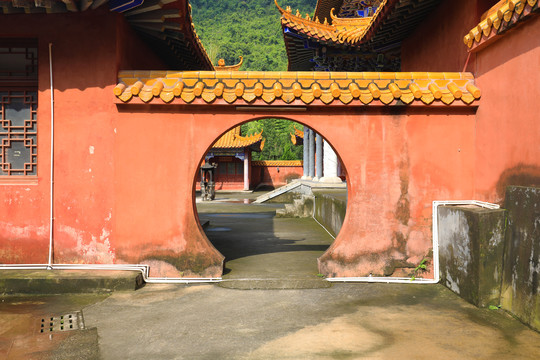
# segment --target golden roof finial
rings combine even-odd
[[[291,13],[292,12],[292,8],[289,6],[287,6],[286,9],[287,12]]]
[[[296,11],[296,15],[297,17],[301,17],[301,15],[298,9]]]
[[[306,14],[305,20],[306,19],[307,20],[311,20],[310,16],[308,15],[310,14]]]
[[[326,16],[324,20],[324,25],[328,25],[328,22]]]
[[[320,21],[317,15],[315,18],[316,23],[317,22],[318,23],[320,23]]]
[[[225,60],[223,59],[219,59],[218,64],[215,68],[216,71],[235,71],[239,70],[239,69],[243,63],[243,57],[241,56],[239,56],[240,62],[234,65],[225,65]]]
[[[334,14],[335,8],[332,8],[330,11],[330,15],[332,19],[336,18],[336,15]]]

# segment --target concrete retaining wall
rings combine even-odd
[[[326,192],[318,191],[314,191],[315,203],[314,216],[333,236],[337,236],[337,235],[341,229],[345,216],[347,207],[346,192],[342,191],[334,192],[327,190]]]
[[[540,331],[540,286],[539,282],[540,268],[540,188],[511,186],[506,189],[505,206],[508,211],[508,223],[506,235],[506,248],[504,260],[504,272],[502,281],[501,302],[502,307],[511,312],[523,322]]]
[[[499,300],[503,266],[502,261],[504,249],[505,216],[505,210],[490,210],[475,206],[441,206],[438,211],[441,282],[468,301],[477,306],[499,305]]]
[[[499,305],[533,328],[540,331],[540,286],[539,282],[540,264],[540,188],[511,186],[507,188],[504,209],[490,210],[472,206],[440,206],[438,214],[441,282],[468,301],[478,306]]]

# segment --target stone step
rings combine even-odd
[[[301,185],[301,182],[297,181],[293,181],[293,182],[267,193],[260,196],[254,201],[254,203],[259,204],[266,201],[283,194]]]
[[[223,288],[243,290],[266,290],[289,289],[315,289],[332,287],[332,283],[322,278],[300,278],[296,279],[230,279],[221,281],[217,285]]]
[[[290,204],[286,204],[284,205],[285,207],[285,212],[290,215],[293,215],[295,211],[296,207],[295,209],[294,205]]]
[[[276,212],[276,217],[287,217],[287,213],[285,209],[277,209]]]
[[[25,294],[40,294],[44,295],[57,294],[80,293],[106,293],[116,291],[133,291],[144,286],[144,281],[141,273],[137,271],[99,270],[4,270],[0,269],[0,295]]]

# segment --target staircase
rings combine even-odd
[[[293,180],[292,182],[286,185],[267,193],[262,195],[258,197],[257,198],[253,203],[258,204],[262,203],[276,197],[294,189],[298,187],[302,184],[301,182],[297,180]]]

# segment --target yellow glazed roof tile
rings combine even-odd
[[[271,166],[290,167],[299,167],[303,166],[303,161],[301,160],[260,160],[258,161],[252,161],[252,166]]]
[[[283,25],[314,38],[324,41],[348,45],[353,45],[360,44],[373,24],[376,20],[387,4],[388,0],[382,0],[376,11],[372,16],[360,18],[343,18],[339,17],[334,14],[334,8],[330,12],[330,19],[324,19],[323,23],[320,18],[311,19],[308,14],[305,18],[297,11],[295,15],[290,7],[284,9],[280,7],[276,0],[275,3],[282,16],[281,20]],[[331,24],[327,23],[331,20]]]
[[[260,142],[261,151],[264,146],[264,139],[262,136],[262,131],[258,133],[248,136],[241,136],[241,127],[237,126],[229,131],[219,138],[213,146],[213,148],[228,149],[239,148],[243,148],[255,145]]]
[[[228,76],[224,78],[218,76],[226,72],[173,72],[159,73],[163,77],[151,78],[152,72],[119,72],[119,80],[113,91],[118,100],[124,103],[135,102],[139,99],[146,103],[168,103],[225,104],[237,104],[256,103],[261,100],[268,104],[289,104],[320,105],[324,104],[353,105],[366,104],[385,105],[406,104],[458,104],[465,105],[472,104],[480,99],[481,91],[474,83],[474,76],[469,73],[431,73],[427,72],[407,73],[398,72],[394,73],[328,73],[321,77],[319,72],[227,72]]]
[[[471,50],[475,49],[479,46],[490,42],[505,33],[510,28],[522,22],[531,17],[535,13],[540,13],[539,0],[501,0],[495,5],[482,15],[481,21],[464,36],[463,40],[465,45]]]

